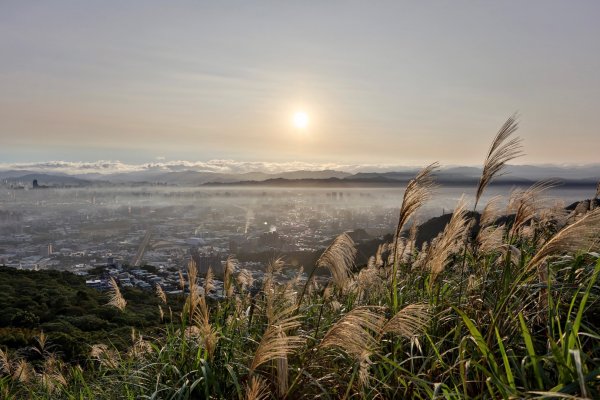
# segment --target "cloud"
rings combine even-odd
[[[365,171],[376,172],[392,171],[407,168],[407,166],[379,164],[351,164],[329,163],[310,163],[297,161],[287,162],[243,161],[220,159],[205,161],[188,161],[184,160],[166,161],[157,156],[157,161],[140,164],[125,163],[117,160],[100,160],[93,162],[79,162],[57,161],[22,163],[0,163],[0,170],[23,170],[47,173],[59,173],[75,175],[90,174],[98,174],[105,175],[149,171],[158,172],[162,171],[167,172],[190,171],[219,173],[224,174],[235,174],[251,172],[277,173],[302,170],[314,171],[327,170],[333,170],[353,173]]]

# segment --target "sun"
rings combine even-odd
[[[294,113],[293,118],[293,125],[298,129],[305,129],[308,127],[309,121],[309,117],[307,113],[303,111],[298,111]]]

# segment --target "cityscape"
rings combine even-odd
[[[41,187],[35,179],[31,184],[6,183],[0,189],[0,265],[26,270],[56,269],[69,271],[86,278],[90,286],[105,290],[109,288],[108,279],[115,276],[122,286],[153,290],[157,284],[170,292],[179,291],[179,272],[185,273],[189,261],[194,259],[202,277],[210,266],[218,276],[222,274],[222,265],[228,256],[242,256],[238,268],[249,270],[259,281],[266,264],[266,257],[287,256],[291,268],[301,266],[296,255],[310,254],[323,249],[341,232],[350,231],[357,243],[382,237],[393,230],[397,209],[394,205],[402,191],[392,189],[354,190],[246,188],[224,188],[204,189],[175,187],[103,188],[98,189]],[[139,268],[152,265],[153,274]]]

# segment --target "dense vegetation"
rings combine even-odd
[[[23,271],[0,266],[0,346],[13,349],[26,348],[35,344],[35,338],[43,330],[51,340],[54,350],[60,353],[68,361],[81,363],[85,362],[93,343],[111,343],[119,348],[124,349],[128,346],[132,328],[146,332],[155,332],[161,323],[158,310],[159,300],[138,289],[129,289],[123,293],[130,306],[122,312],[107,305],[107,294],[87,287],[84,279],[68,272],[52,271]]]
[[[349,235],[341,234],[320,256],[315,265],[328,269],[332,279],[325,288],[316,284],[311,273],[307,281],[298,278],[278,284],[284,260],[272,259],[258,293],[247,289],[253,284],[247,271],[239,270],[231,257],[223,270],[226,299],[210,306],[205,295],[214,289],[211,271],[200,288],[194,264],[189,265],[185,305],[175,308],[163,302],[162,311],[172,319],[154,339],[132,334],[127,351],[104,345],[94,345],[85,364],[64,363],[49,347],[44,334],[37,341],[38,360],[30,361],[17,352],[0,353],[0,393],[6,398],[156,398],[175,399],[198,398],[256,399],[277,398],[512,398],[535,397],[564,398],[600,398],[600,322],[599,255],[593,252],[600,237],[600,210],[593,201],[571,212],[544,204],[542,193],[552,183],[548,181],[510,194],[507,212],[512,218],[498,219],[497,198],[486,204],[478,221],[479,231],[474,237],[469,234],[474,219],[461,199],[443,231],[430,243],[416,247],[416,228],[404,234],[419,207],[432,195],[435,165],[430,165],[408,184],[401,204],[397,229],[391,241],[379,247],[363,270],[352,272],[356,249]],[[517,124],[511,117],[496,136],[485,161],[483,175],[476,191],[474,210],[489,182],[520,152],[520,141],[512,136]],[[110,303],[127,314],[131,305],[114,284]],[[157,289],[157,298],[165,302],[164,293]]]

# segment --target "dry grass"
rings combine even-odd
[[[228,298],[232,297],[234,292],[233,283],[233,275],[236,271],[238,262],[233,256],[229,256],[226,261],[224,268],[223,274],[224,278],[223,277],[224,290],[225,294]]]
[[[272,360],[286,358],[289,354],[303,345],[305,340],[298,336],[289,336],[285,333],[296,329],[301,325],[298,320],[298,316],[294,316],[279,320],[268,326],[264,333],[257,349],[255,352],[249,367],[251,374],[261,365]]]
[[[431,273],[431,286],[439,274],[444,271],[448,258],[452,254],[458,252],[464,244],[468,226],[466,218],[466,202],[462,197],[455,209],[449,222],[442,233],[432,242],[423,261],[424,265],[430,269]]]
[[[166,304],[167,302],[166,294],[165,293],[161,286],[158,284],[156,284],[156,294],[163,304]]]
[[[480,230],[477,236],[478,250],[480,253],[487,254],[492,253],[499,250],[503,243],[505,227],[504,224],[500,226],[487,226],[481,229]]]
[[[270,392],[268,387],[265,381],[261,378],[257,376],[253,376],[249,381],[246,386],[246,395],[245,400],[266,400],[269,396]]]
[[[351,274],[351,270],[353,266],[356,253],[355,244],[348,234],[344,233],[334,239],[332,243],[321,255],[317,261],[316,266],[328,268],[332,275],[333,281],[338,288],[342,289],[346,286],[347,281]]]
[[[510,235],[514,237],[518,234],[521,229],[536,218],[545,205],[544,202],[543,193],[559,183],[555,180],[544,180],[534,184],[526,190],[516,190],[511,193],[508,205],[508,213],[514,213],[515,217],[511,228]]]
[[[237,276],[237,281],[241,288],[242,293],[244,291],[246,287],[249,287],[253,285],[254,281],[254,279],[250,271],[246,269],[241,269]]]
[[[498,204],[502,197],[498,195],[491,198],[486,205],[483,210],[480,217],[480,223],[479,221],[481,227],[486,227],[491,225],[495,222],[499,215],[499,209]]]
[[[6,352],[0,348],[0,372],[3,372],[7,374],[11,374],[12,370],[12,363],[9,357],[8,352]]]
[[[410,304],[399,311],[382,327],[382,333],[395,333],[407,338],[411,338],[417,335],[422,334],[429,323],[431,319],[431,314],[429,310],[429,305],[425,304]]]
[[[319,346],[320,348],[335,347],[340,348],[349,354],[359,359],[366,352],[372,352],[377,346],[377,341],[374,335],[379,333],[385,322],[385,318],[380,314],[382,307],[362,306],[353,309],[336,322],[328,331],[323,338]]]
[[[26,360],[26,359],[22,358],[17,360],[12,377],[12,379],[18,381],[22,383],[30,383],[35,377],[35,371],[32,365]]]
[[[578,220],[562,229],[542,246],[534,255],[526,266],[526,270],[530,270],[537,267],[546,259],[551,256],[568,252],[573,253],[580,251],[589,251],[597,247],[600,242],[600,209],[596,209],[587,213]]]
[[[109,296],[110,294],[110,299],[107,304],[111,306],[115,307],[122,311],[126,308],[127,303],[121,292],[115,279],[112,276],[109,281],[110,287]]]
[[[187,297],[185,306],[184,307],[184,315],[188,315],[192,319],[195,315],[195,311],[200,298],[199,288],[197,282],[197,268],[195,263],[192,259],[188,264],[187,272],[188,278],[188,287],[189,293]]]
[[[433,174],[439,167],[439,163],[432,163],[421,170],[414,179],[409,182],[405,190],[400,211],[399,218],[394,237],[394,263],[397,259],[396,255],[398,246],[398,241],[402,231],[407,223],[430,197],[435,186],[433,178]]]
[[[212,269],[212,267],[209,267],[206,274],[204,284],[204,293],[207,295],[211,293],[211,292],[215,290],[215,278],[214,273]]]
[[[486,188],[494,177],[500,176],[505,165],[512,160],[522,155],[522,139],[518,137],[510,137],[518,128],[517,115],[513,115],[505,122],[496,135],[489,149],[485,159],[482,174],[477,189],[475,202],[475,206],[477,205]]]

